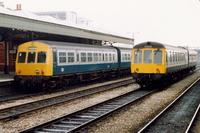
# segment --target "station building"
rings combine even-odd
[[[9,74],[9,71],[15,71],[15,61],[17,49],[18,45],[28,41],[37,40],[62,41],[60,42],[71,42],[83,44],[102,45],[102,42],[106,42],[130,44],[133,45],[134,43],[134,39],[126,36],[119,33],[107,31],[89,26],[77,24],[77,19],[76,13],[72,12],[64,12],[64,16],[61,11],[60,13],[63,15],[57,15],[56,18],[51,16],[40,16],[33,13],[27,11],[21,10],[21,5],[17,5],[17,10],[13,10],[3,7],[5,6],[0,2],[0,71],[4,71],[5,74]],[[71,14],[73,17],[69,18],[67,14]]]

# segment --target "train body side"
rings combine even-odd
[[[189,54],[188,56],[190,57],[188,57],[189,61],[188,67],[194,69],[195,69],[198,63],[198,53],[196,51],[192,50],[188,50]]]
[[[184,48],[178,47],[173,46],[165,45],[166,49],[166,74],[170,73],[174,73],[178,71],[180,71],[184,69],[187,69],[188,67],[188,61],[189,63],[188,56],[188,50]]]
[[[55,46],[50,44],[53,50],[54,60],[53,71],[53,75],[72,74],[76,73],[77,74],[86,73],[84,72],[100,71],[104,70],[117,69],[118,62],[116,49],[112,48],[113,47],[108,47],[88,45],[81,45],[83,44],[77,45],[69,43],[67,45],[59,44]]]
[[[117,47],[113,47],[117,49],[118,57],[117,55],[118,59],[118,69],[125,69],[130,68],[131,57],[132,49],[128,48]]]
[[[15,81],[20,81],[21,87],[22,85],[24,89],[27,86],[31,86],[33,87],[39,84],[44,90],[58,86],[66,86],[72,83],[77,82],[81,82],[98,79],[100,78],[103,79],[109,78],[113,76],[120,75],[124,75],[130,73],[130,65],[131,49],[110,47],[111,46],[105,46],[82,44],[71,43],[37,40],[39,41],[34,41],[25,43],[20,45],[18,49],[18,54],[16,62],[16,70]]]

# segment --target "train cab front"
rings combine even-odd
[[[48,45],[38,42],[26,42],[28,43],[21,44],[18,48],[18,50],[16,62],[16,68],[15,73],[14,80],[20,82],[21,85],[26,86],[34,87],[37,84],[42,83],[43,80],[47,80],[48,77],[52,75],[52,57],[51,59],[52,54],[50,49]]]
[[[142,84],[148,84],[148,82],[150,82],[161,79],[162,75],[166,72],[166,63],[165,51],[164,49],[159,47],[157,48],[149,44],[145,45],[143,45],[139,47],[133,48],[132,55],[131,67],[131,71],[133,79],[135,79],[137,83]]]

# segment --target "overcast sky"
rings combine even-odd
[[[85,17],[92,20],[92,25],[112,31],[124,33],[128,33],[129,38],[134,35],[136,45],[141,42],[148,41],[155,41],[165,43],[172,45],[177,45],[195,47],[200,47],[200,0],[51,0],[53,1],[47,0],[0,0],[4,2],[5,7],[8,7],[12,9],[16,9],[16,4],[22,4],[22,9],[25,10],[34,12],[37,11],[72,11],[76,12],[79,17]]]

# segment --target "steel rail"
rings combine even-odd
[[[91,83],[84,83],[82,84],[74,85],[70,86],[66,89],[60,88],[50,91],[41,92],[28,94],[23,92],[18,92],[7,94],[0,95],[0,103],[5,102],[9,102],[7,101],[22,99],[22,98],[24,99],[26,98],[38,96],[48,94],[54,93],[61,92],[65,90],[68,90],[80,87],[91,85]],[[124,80],[131,79],[133,78],[131,77],[125,77],[126,79]],[[95,81],[93,82],[92,83],[92,84],[99,83],[99,81]],[[114,83],[117,82],[119,81],[114,81]],[[117,77],[116,80],[119,80]],[[110,83],[105,83],[108,84]]]
[[[129,106],[137,101],[150,95],[154,92],[158,90],[156,89],[152,91],[152,90],[137,89],[137,90],[132,91],[114,98],[95,105],[86,108],[73,113],[50,121],[46,122],[42,124],[31,127],[31,128],[20,131],[20,133],[35,132],[35,133],[44,132],[66,132],[64,133],[71,132],[77,132],[84,129],[85,128],[94,123],[99,121],[128,106]]]
[[[173,101],[165,108],[157,115],[148,123],[141,129],[136,133],[140,133],[145,132],[145,130],[151,126],[153,122],[155,122],[158,118],[159,120],[159,117],[163,114],[174,104],[176,103],[174,102],[176,102],[185,94],[187,93],[185,92],[188,92],[192,86],[196,84],[200,79],[199,77],[195,82],[194,82],[182,93],[180,94],[182,95],[180,95]]]
[[[10,107],[2,109],[0,109],[0,120],[8,120],[12,119],[19,118],[20,115],[37,110],[41,109],[58,104],[64,103],[64,102],[76,99],[90,95],[94,94],[111,89],[122,86],[127,85],[133,83],[132,78],[131,80],[129,79],[130,80],[120,81],[114,84],[109,84],[93,88],[90,88],[86,90],[83,90],[61,95],[48,98],[47,98],[40,100],[23,104]]]
[[[191,128],[195,118],[196,118],[198,112],[200,108],[200,103],[196,110],[190,122],[190,124],[189,124],[187,129],[185,133],[188,133]]]

